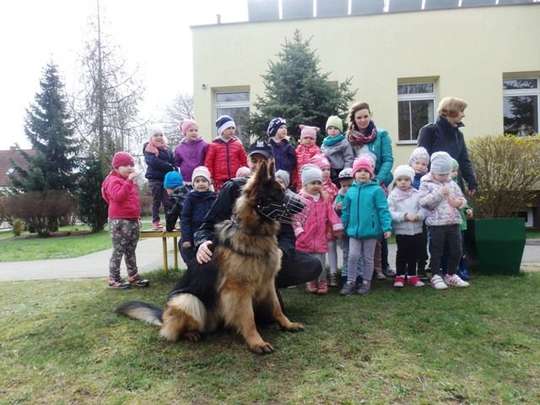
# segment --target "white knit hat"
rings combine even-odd
[[[394,178],[396,179],[400,177],[407,177],[412,181],[413,181],[415,174],[415,172],[410,166],[406,165],[398,165],[394,170]]]
[[[206,179],[210,184],[211,182],[211,176],[210,172],[208,168],[204,166],[198,166],[193,170],[192,175],[192,181],[193,181],[198,177],[202,177]]]
[[[426,162],[427,165],[429,162],[429,154],[425,147],[419,146],[419,147],[412,151],[411,155],[409,158],[409,164],[411,165],[418,160],[422,160]]]
[[[450,155],[446,152],[440,151],[432,154],[431,157],[431,172],[435,174],[440,174],[442,175],[450,173],[452,168],[452,163]]]
[[[307,164],[302,167],[301,174],[302,185],[305,185],[315,181],[318,181],[322,183],[322,173],[321,169],[317,166],[313,164]]]

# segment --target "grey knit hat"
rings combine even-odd
[[[301,174],[302,185],[305,185],[315,181],[318,181],[322,183],[322,173],[321,169],[317,166],[313,164],[307,164],[302,167]]]
[[[452,168],[452,159],[447,152],[440,151],[432,154],[431,159],[431,172],[434,174],[440,174],[442,175],[450,173]]]
[[[290,184],[290,176],[288,172],[284,170],[280,169],[281,170],[276,171],[275,175],[276,179],[280,179],[284,184],[286,189],[287,188],[288,188]]]
[[[427,163],[429,163],[430,159],[429,154],[425,148],[423,147],[418,147],[413,150],[413,151],[410,156],[408,163],[411,165],[416,161],[419,160],[423,160]]]

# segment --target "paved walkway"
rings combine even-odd
[[[34,280],[47,279],[82,278],[106,278],[108,274],[108,266],[111,250],[106,250],[75,258],[16,262],[0,262],[0,281]],[[151,238],[139,242],[137,250],[137,260],[140,273],[162,268],[162,259],[161,254],[162,250],[161,239],[157,238]],[[540,271],[540,243],[528,242],[525,248],[523,260],[523,269],[527,271]],[[389,263],[395,263],[396,244],[391,244],[389,248]],[[173,262],[172,239],[169,239],[169,267]],[[179,255],[179,264],[181,268],[185,267]],[[122,274],[126,275],[124,264],[122,264]]]

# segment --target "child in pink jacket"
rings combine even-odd
[[[328,250],[328,235],[327,231],[329,226],[337,236],[341,236],[343,227],[339,218],[333,208],[333,205],[331,201],[323,190],[323,185],[322,171],[316,165],[308,164],[303,167],[301,174],[302,188],[300,195],[306,199],[305,218],[302,224],[299,220],[295,221],[294,230],[296,237],[296,250],[306,253],[320,260],[323,270],[318,279],[308,283],[306,289],[310,293],[326,294],[328,292],[327,273],[325,267],[325,254]]]
[[[310,159],[317,155],[322,153],[316,143],[317,137],[317,133],[319,132],[319,128],[305,125],[300,125],[301,130],[300,137],[300,141],[295,151],[297,164],[296,172],[294,176],[293,184],[299,192],[302,187],[300,176],[301,171],[303,166],[309,163]]]

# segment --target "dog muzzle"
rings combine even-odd
[[[268,201],[269,202],[262,202],[257,205],[257,210],[259,214],[268,219],[277,221],[281,223],[285,223],[292,224],[294,218],[301,214],[306,206],[305,199],[289,190],[287,190],[281,203]]]

